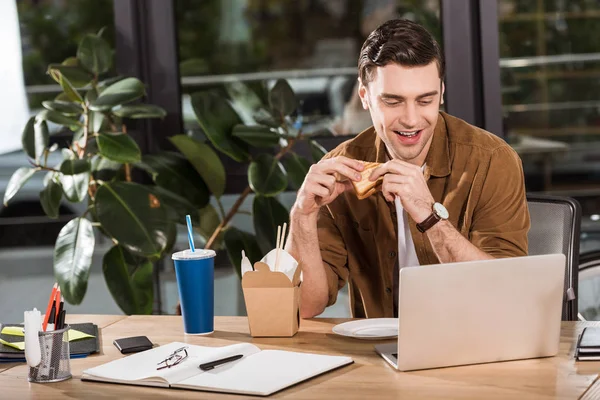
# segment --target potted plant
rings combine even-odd
[[[113,52],[100,33],[86,35],[80,42],[76,57],[67,58],[63,63],[49,65],[47,72],[62,87],[62,91],[54,100],[42,102],[44,109],[26,123],[22,136],[23,148],[32,166],[19,168],[11,177],[4,196],[4,205],[8,203],[28,179],[36,173],[45,173],[44,187],[40,194],[40,201],[45,212],[51,218],[57,218],[60,202],[86,202],[87,210],[63,226],[57,238],[54,251],[54,273],[66,301],[72,304],[79,304],[85,296],[97,231],[109,238],[115,244],[103,255],[103,270],[108,288],[121,309],[128,314],[142,314],[152,312],[153,296],[152,274],[153,263],[169,252],[175,240],[176,232],[172,209],[163,199],[166,195],[157,191],[155,186],[132,182],[131,167],[141,160],[141,150],[126,130],[125,119],[162,118],[166,113],[161,107],[136,102],[145,96],[145,85],[134,77],[106,77],[112,65]],[[62,161],[57,165],[48,165],[48,154],[59,150],[56,145],[49,147],[48,121],[60,125],[72,133],[69,146],[61,149]],[[201,207],[206,202],[193,199]],[[183,158],[179,157],[178,162],[187,165]]]
[[[299,102],[287,81],[279,80],[268,90],[265,81],[252,87],[241,82],[225,84],[225,92],[215,89],[195,93],[191,95],[192,106],[197,120],[211,146],[190,136],[180,135],[172,136],[170,140],[202,176],[218,207],[209,205],[198,211],[197,232],[205,239],[205,248],[225,249],[236,272],[240,274],[241,251],[244,250],[251,262],[256,262],[275,246],[277,226],[290,221],[288,211],[275,197],[288,188],[295,190],[299,189],[311,164],[321,159],[326,151],[313,139],[324,131],[304,132]],[[226,212],[220,200],[224,192],[226,181],[225,169],[218,153],[235,161],[247,165],[248,186],[241,192],[231,208]],[[244,231],[231,225],[231,219],[240,211],[240,207],[249,194],[255,194],[250,213],[253,219],[254,233]],[[295,151],[301,142],[310,149],[311,159],[303,157]]]

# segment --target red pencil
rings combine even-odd
[[[45,314],[42,329],[43,327],[43,331],[46,331],[47,326],[50,312],[51,312],[52,305],[55,298],[56,293],[58,285],[59,284],[55,283],[52,290],[49,301],[47,309]]]
[[[61,295],[61,291],[60,287],[58,287],[56,293],[56,311],[55,320],[58,321],[59,312],[58,307],[59,303],[60,305]]]

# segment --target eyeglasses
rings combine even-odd
[[[166,368],[170,368],[180,363],[188,357],[187,346],[175,350],[169,357],[164,360],[158,363],[157,371]],[[161,364],[165,364],[162,367]]]

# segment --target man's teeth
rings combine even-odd
[[[406,137],[412,137],[418,134],[420,132],[418,131],[407,132],[401,131],[395,131],[396,133]]]

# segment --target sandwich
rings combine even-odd
[[[353,188],[358,198],[362,200],[368,197],[377,192],[383,181],[383,176],[374,181],[368,180],[373,170],[382,165],[381,163],[373,162],[367,162],[363,161],[364,169],[361,173],[361,181],[352,181]]]

